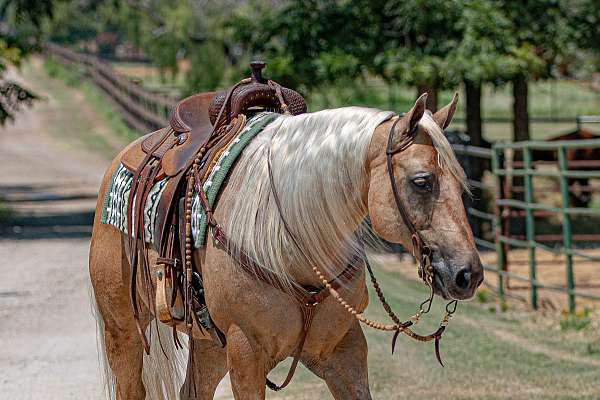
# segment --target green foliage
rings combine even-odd
[[[60,43],[76,43],[82,40],[88,40],[95,37],[97,33],[105,28],[98,17],[99,10],[86,2],[60,2],[56,4],[53,14],[53,18],[47,21],[44,26],[44,31],[48,40]]]
[[[190,95],[199,91],[211,91],[223,87],[223,82],[228,65],[221,48],[216,42],[207,42],[197,46],[190,53],[189,57],[192,67],[187,73],[186,80],[186,86],[184,90],[184,95]]]
[[[0,200],[0,223],[1,223],[9,219],[11,214],[11,213],[7,206]]]
[[[561,314],[560,326],[562,330],[582,330],[586,328],[591,324],[591,320],[592,310],[586,306],[583,310],[576,311],[572,313],[564,310]]]
[[[492,294],[489,290],[484,288],[481,288],[477,290],[476,295],[477,300],[482,303],[488,303],[492,301],[493,299]]]
[[[590,23],[595,17],[583,16],[591,11],[591,1],[582,0],[574,12],[567,0],[534,0],[525,2],[518,0],[402,0],[360,1],[311,0],[302,2],[289,2],[278,8],[269,9],[259,16],[236,16],[231,23],[234,28],[234,38],[245,45],[249,53],[262,55],[270,61],[270,73],[285,84],[309,89],[328,83],[363,77],[365,72],[378,75],[385,79],[413,86],[454,87],[464,80],[502,83],[522,75],[535,79],[556,75],[556,67],[572,59],[580,27],[573,23],[585,19],[590,31],[597,31]],[[586,38],[596,36],[587,33]]]
[[[298,88],[303,91],[325,84],[340,81],[354,80],[362,77],[365,71],[373,66],[372,60],[383,43],[380,37],[382,23],[384,2],[360,0],[352,1],[320,0],[312,0],[300,2],[289,2],[280,7],[266,10],[258,17],[239,14],[229,23],[233,30],[233,38],[245,46],[245,50],[254,57],[259,56],[269,61],[269,75],[283,84]]]
[[[73,70],[75,69],[68,70],[62,65],[54,59],[52,57],[48,57],[44,64],[44,68],[47,74],[51,77],[57,79],[61,79],[70,86],[75,86],[80,85],[84,76],[84,70]]]
[[[24,106],[30,105],[37,97],[34,93],[24,87],[20,83],[4,79],[4,75],[9,65],[19,65],[26,55],[37,48],[37,42],[40,33],[39,26],[44,20],[52,15],[54,2],[46,0],[0,0],[0,20],[2,24],[0,31],[0,125],[6,121],[12,119],[15,113]]]

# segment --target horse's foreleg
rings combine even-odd
[[[142,380],[143,350],[132,313],[129,297],[129,266],[123,251],[122,245],[121,234],[113,228],[96,222],[94,226],[90,252],[89,266],[91,280],[98,308],[104,324],[105,351],[109,366],[116,379],[116,399],[138,400],[145,398],[145,391]],[[140,322],[144,330],[148,323],[148,312],[141,309]]]
[[[371,399],[368,380],[367,351],[367,344],[363,333],[359,323],[355,321],[344,338],[340,341],[331,355],[325,359],[313,359],[303,360],[303,363],[315,374],[325,380],[328,387],[335,399],[357,399],[364,400]]]
[[[227,357],[233,393],[236,400],[265,400],[266,367],[263,356],[259,352],[254,350],[249,340],[239,327],[231,326],[227,333]]]
[[[194,399],[203,400],[208,400],[213,399],[215,391],[220,381],[227,374],[227,355],[225,349],[218,346],[211,341],[205,340],[194,340],[194,365],[192,369],[193,374],[189,375],[190,367],[184,383],[180,391],[180,396],[182,400],[190,400]]]

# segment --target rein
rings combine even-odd
[[[386,154],[388,172],[396,205],[403,221],[410,231],[413,248],[413,255],[418,261],[419,274],[429,289],[428,298],[420,304],[419,311],[406,321],[401,321],[386,300],[364,251],[362,255],[373,286],[380,302],[393,323],[386,324],[371,320],[367,318],[348,303],[338,292],[338,288],[333,286],[320,269],[313,263],[312,270],[332,296],[352,315],[360,322],[370,327],[378,330],[395,332],[392,339],[392,354],[394,353],[397,337],[402,333],[415,340],[422,342],[434,341],[434,346],[436,358],[442,367],[443,365],[440,354],[440,341],[451,317],[456,312],[458,301],[453,300],[446,304],[446,311],[437,330],[429,335],[421,335],[411,330],[420,320],[422,315],[428,313],[432,307],[434,293],[433,284],[434,270],[432,264],[432,250],[424,241],[421,235],[409,217],[407,212],[402,204],[393,169],[393,156],[401,152],[413,144],[417,133],[416,128],[406,132],[398,146],[394,149],[394,136],[396,127],[400,119],[396,119],[389,132]],[[267,160],[270,186],[282,223],[292,242],[306,261],[311,264],[310,260],[292,231],[284,216],[280,200],[275,186],[271,158],[271,148],[269,147]]]

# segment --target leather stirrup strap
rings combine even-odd
[[[128,200],[127,211],[127,239],[129,246],[129,260],[131,264],[130,293],[130,300],[133,310],[133,314],[137,330],[142,342],[145,351],[148,355],[150,351],[150,345],[141,326],[139,318],[139,309],[137,301],[137,281],[138,259],[138,242],[137,237],[139,233],[137,228],[139,225],[133,226],[133,214],[137,215],[138,220],[143,217],[143,211],[139,212],[139,204],[134,205],[134,199],[141,200],[136,198],[136,192],[139,192],[138,187],[142,184],[148,184],[148,167],[154,158],[153,154],[164,142],[167,139],[169,130],[165,130],[163,136],[153,147],[144,158],[133,177]],[[138,197],[143,197],[143,193],[138,193]]]

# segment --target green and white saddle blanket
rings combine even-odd
[[[265,112],[256,115],[249,119],[246,125],[236,138],[232,140],[221,154],[203,185],[203,189],[211,207],[213,207],[222,185],[240,154],[250,141],[268,125],[280,116],[280,114]],[[128,233],[127,220],[127,210],[128,200],[134,174],[120,164],[112,176],[109,188],[104,197],[101,218],[101,223],[113,225],[124,233]],[[146,242],[153,244],[157,209],[163,191],[169,178],[168,177],[154,184],[147,198],[144,209],[144,237]],[[207,227],[206,215],[201,205],[199,196],[196,191],[193,196],[192,209],[192,235],[195,248],[204,246]]]

